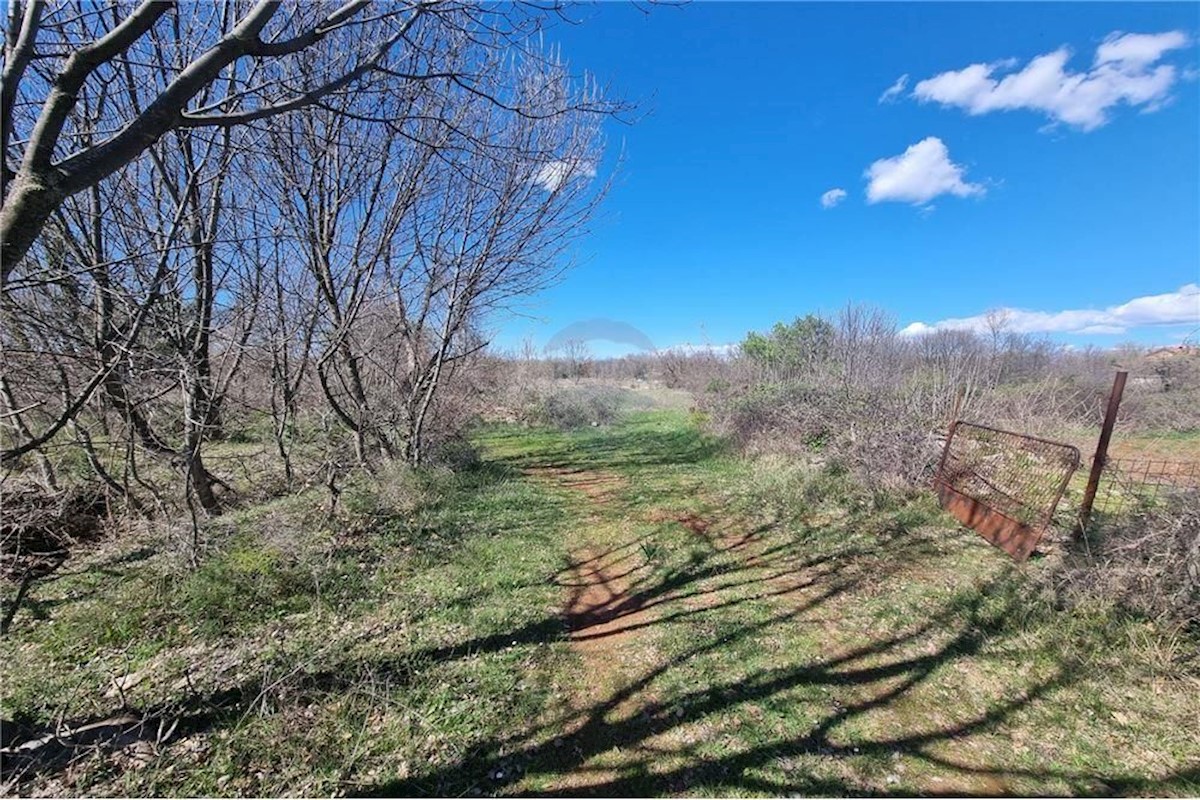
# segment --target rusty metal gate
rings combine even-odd
[[[956,421],[951,425],[934,483],[941,505],[961,522],[1019,561],[1025,560],[1032,553],[1050,522],[1071,477],[1080,464],[1080,451],[1071,445],[964,421]]]

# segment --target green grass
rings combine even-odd
[[[173,795],[592,793],[638,795],[1197,793],[1199,683],[1180,658],[1197,640],[1106,609],[1059,610],[1036,587],[1041,561],[1018,567],[972,534],[956,529],[927,494],[881,496],[864,491],[848,475],[776,459],[740,460],[683,410],[631,413],[610,427],[570,431],[494,426],[478,432],[484,463],[461,473],[385,473],[347,486],[340,514],[329,520],[317,491],[241,510],[206,532],[210,547],[199,569],[190,569],[158,539],[111,543],[38,586],[0,649],[3,717],[32,727],[104,717],[125,706],[178,725],[162,746],[91,754],[32,779],[61,793]],[[619,591],[597,641],[571,643],[562,610],[583,574],[567,568],[586,554]]]

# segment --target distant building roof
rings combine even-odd
[[[1196,346],[1184,344],[1170,346],[1157,348],[1146,353],[1148,358],[1171,358],[1183,356],[1200,356],[1200,346]]]

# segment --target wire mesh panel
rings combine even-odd
[[[1068,483],[1080,462],[1080,454],[1075,446],[959,420],[951,427],[935,482],[942,505],[962,522],[1017,559],[1022,561],[1033,551],[1050,521]]]
[[[1094,506],[1097,511],[1109,516],[1156,508],[1168,495],[1186,492],[1200,492],[1200,462],[1162,459],[1110,458],[1105,463]]]

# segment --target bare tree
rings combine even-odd
[[[315,279],[322,308],[317,333],[316,373],[329,406],[354,436],[359,461],[366,461],[368,443],[385,456],[400,455],[417,464],[425,457],[424,436],[439,393],[458,365],[486,344],[478,334],[482,317],[549,284],[561,274],[563,250],[578,236],[601,194],[590,185],[599,156],[598,119],[581,109],[595,98],[577,93],[563,65],[552,59],[532,58],[510,66],[497,61],[483,71],[482,92],[451,84],[397,97],[381,92],[330,112],[292,119],[271,139],[282,212],[298,257]],[[370,139],[363,129],[389,119],[385,131]],[[489,100],[510,86],[505,106]]]
[[[150,165],[143,164],[108,185],[79,195],[57,215],[42,254],[36,277],[11,286],[0,298],[7,322],[0,340],[4,356],[3,377],[13,400],[13,385],[24,374],[17,403],[37,424],[36,429],[22,421],[26,434],[0,452],[0,458],[6,465],[28,452],[39,450],[78,418],[99,389],[146,443],[162,447],[130,391],[135,384],[148,393],[154,391],[147,380],[134,378],[136,344],[152,321],[157,302],[166,290],[177,250],[170,244],[182,229],[185,207],[181,201],[167,198],[150,178]],[[143,222],[146,211],[158,206],[164,223],[151,229]]]
[[[263,341],[259,349],[266,350],[269,376],[269,405],[273,423],[272,430],[276,451],[283,465],[286,484],[290,489],[295,479],[290,444],[299,416],[300,393],[311,368],[314,335],[320,311],[320,304],[311,300],[318,294],[306,271],[287,270],[281,238],[273,235],[265,261],[268,284]]]
[[[43,484],[56,485],[54,448],[77,447],[99,480],[128,497],[145,488],[161,503],[164,493],[138,467],[147,456],[172,468],[189,508],[219,514],[219,477],[206,466],[206,443],[222,435],[229,407],[267,410],[287,484],[295,481],[289,442],[303,403],[350,434],[360,464],[382,455],[422,463],[450,420],[462,422],[461,392],[448,394],[447,386],[472,387],[466,368],[484,345],[487,318],[560,276],[566,249],[582,231],[604,188],[596,177],[602,115],[618,110],[592,84],[575,80],[559,60],[520,40],[545,10],[491,9],[449,2],[409,3],[368,10],[368,2],[288,7],[230,1],[220,5],[11,5],[4,76],[7,161],[0,232],[4,232],[0,392],[5,429],[0,454],[6,468],[36,457]],[[250,397],[237,375],[250,362],[264,367],[253,379],[266,390]]]
[[[566,375],[578,383],[581,378],[587,375],[591,361],[590,351],[586,342],[579,339],[571,339],[564,342],[562,349],[562,357],[565,362]]]
[[[443,10],[415,2],[370,12],[369,0],[350,0],[341,4],[315,3],[285,7],[275,0],[210,4],[146,0],[135,6],[14,1],[8,5],[4,68],[0,80],[0,148],[5,155],[3,204],[0,208],[0,277],[6,281],[65,199],[127,166],[172,129],[240,126],[312,105],[387,66],[388,56],[424,16],[439,16]],[[84,137],[75,106],[88,91],[103,94],[124,78],[135,84],[139,95],[127,103],[103,102],[104,135]],[[204,95],[223,74],[232,89],[215,102]]]

